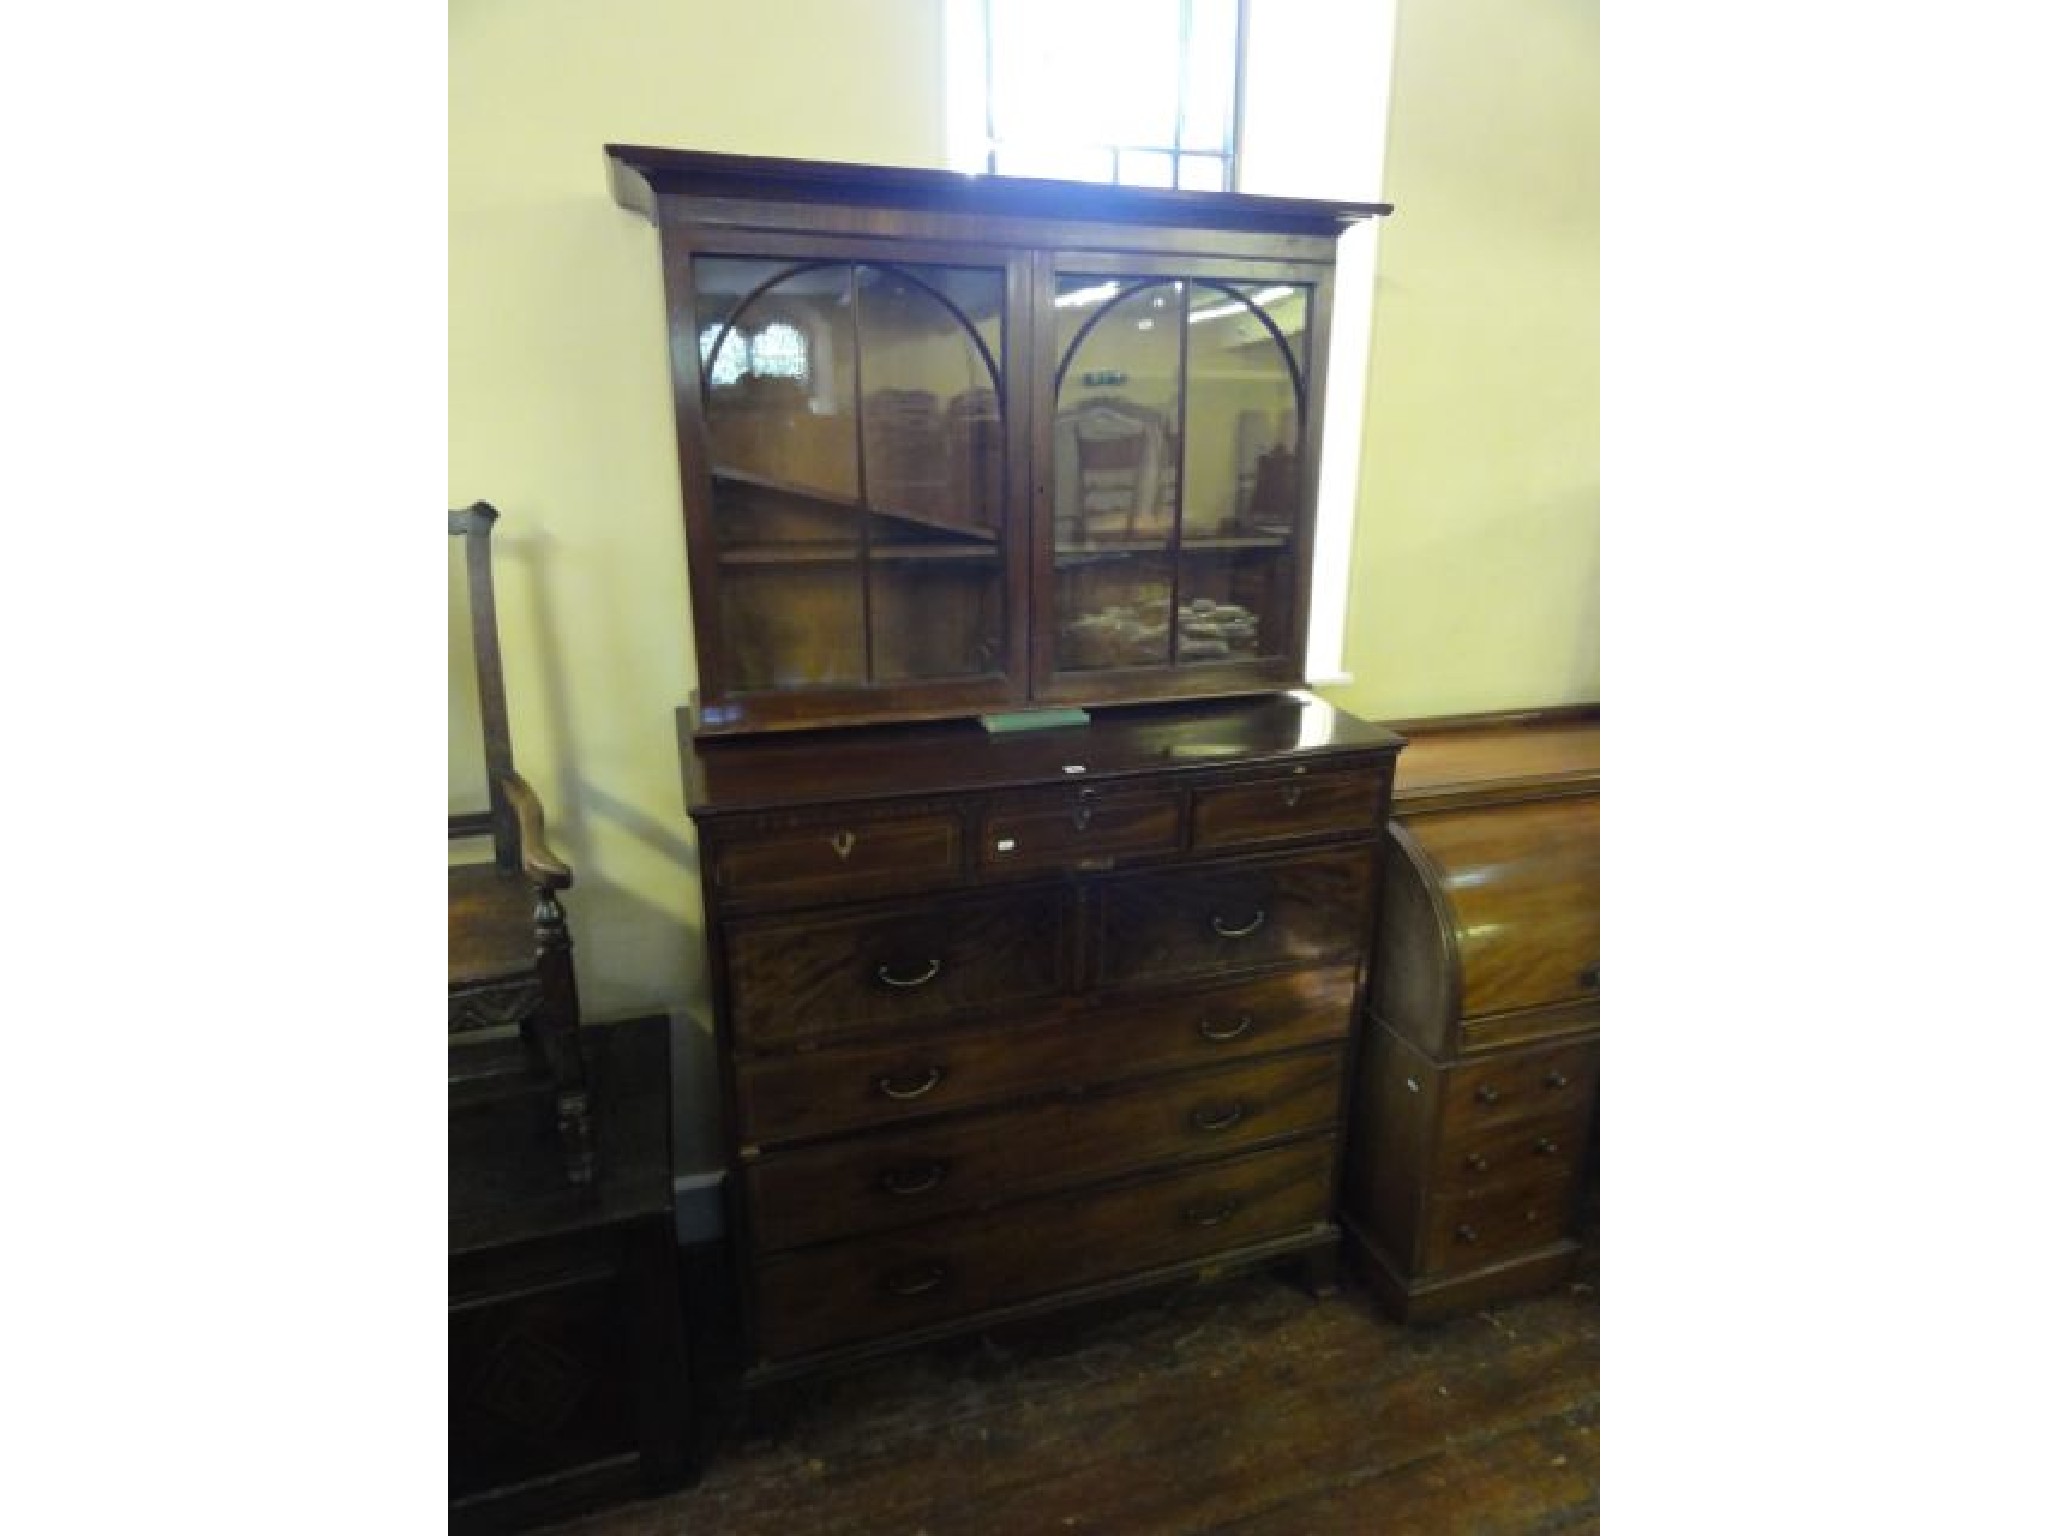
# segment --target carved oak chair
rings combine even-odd
[[[490,863],[451,864],[449,871],[449,1026],[452,1045],[473,1032],[517,1026],[529,1071],[551,1085],[568,1179],[588,1183],[595,1173],[588,1087],[580,1033],[580,1012],[568,925],[558,895],[573,884],[572,870],[546,844],[542,804],[514,767],[496,620],[490,537],[499,513],[485,502],[449,512],[449,536],[464,540],[489,803],[488,810],[450,816],[450,840],[489,837],[494,852]]]

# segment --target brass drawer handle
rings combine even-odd
[[[1543,1086],[1555,1090],[1562,1089],[1569,1086],[1570,1080],[1568,1076],[1559,1070],[1553,1069],[1543,1078]]]
[[[1492,1106],[1498,1103],[1500,1098],[1499,1090],[1489,1084],[1482,1084],[1475,1091],[1474,1097],[1480,1104]]]
[[[1538,1156],[1550,1157],[1557,1156],[1560,1150],[1559,1145],[1551,1138],[1545,1137],[1538,1139],[1534,1145],[1534,1150]]]
[[[1490,1166],[1489,1160],[1479,1152],[1467,1153],[1465,1160],[1467,1168],[1474,1172],[1486,1172]]]
[[[951,1271],[945,1263],[934,1260],[889,1272],[882,1277],[882,1287],[894,1296],[908,1298],[932,1292],[948,1284],[951,1279]]]
[[[886,1169],[879,1175],[878,1186],[890,1195],[907,1197],[925,1194],[939,1187],[949,1171],[947,1164],[936,1159],[919,1166]]]
[[[916,976],[900,977],[893,973],[889,962],[880,963],[876,969],[877,978],[887,986],[904,989],[922,986],[934,980],[941,971],[941,962],[937,957],[926,960],[926,968]]]
[[[1477,1243],[1479,1235],[1475,1228],[1468,1224],[1461,1224],[1454,1230],[1454,1237],[1459,1243],[1470,1244]]]
[[[1226,1109],[1220,1110],[1208,1105],[1199,1105],[1190,1113],[1190,1123],[1195,1129],[1205,1132],[1221,1132],[1232,1128],[1242,1122],[1246,1115],[1246,1107],[1242,1100],[1235,1101]]]
[[[1302,786],[1298,784],[1291,784],[1283,788],[1281,796],[1284,805],[1289,808],[1297,807],[1302,797]]]
[[[1198,1031],[1202,1037],[1213,1042],[1222,1043],[1241,1038],[1250,1032],[1253,1026],[1252,1017],[1247,1013],[1241,1015],[1234,1024],[1220,1027],[1205,1017],[1198,1023]]]
[[[1255,909],[1254,914],[1248,923],[1240,927],[1227,926],[1220,917],[1212,915],[1210,919],[1211,928],[1220,938],[1237,939],[1247,937],[1262,927],[1267,915],[1263,908]]]
[[[1237,1214],[1240,1208],[1238,1200],[1230,1199],[1206,1206],[1189,1206],[1183,1208],[1182,1217],[1185,1223],[1192,1226],[1205,1228],[1217,1226],[1227,1221]]]
[[[875,1087],[887,1097],[901,1101],[917,1099],[932,1091],[939,1083],[944,1075],[941,1067],[935,1063],[926,1068],[923,1079],[913,1084],[899,1084],[893,1076],[884,1075],[875,1080]]]

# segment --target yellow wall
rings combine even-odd
[[[695,682],[655,230],[610,201],[601,146],[613,140],[734,152],[934,166],[944,164],[941,0],[453,0],[450,10],[449,191],[449,505],[487,498],[499,508],[500,611],[518,762],[549,808],[555,843],[578,871],[572,909],[586,1018],[705,1011],[701,912],[672,722]],[[1390,716],[1597,697],[1596,233],[1596,11],[1592,0],[1412,0],[1400,9],[1386,196],[1400,208],[1383,235],[1347,663],[1358,680],[1331,697],[1363,713]],[[715,1162],[709,1047],[685,1032],[678,1062],[680,1162]]]
[[[1375,719],[1598,699],[1598,9],[1595,0],[1407,0],[1398,10],[1384,196],[1397,210],[1381,231],[1345,664],[1354,683],[1320,690],[1341,706]]]
[[[746,0],[453,0],[450,9],[449,147],[449,505],[485,498],[497,506],[500,621],[518,764],[548,806],[552,839],[577,872],[571,907],[585,1017],[602,1020],[674,1009],[704,1014],[701,908],[672,720],[695,682],[656,231],[610,200],[602,145],[629,142],[754,154],[938,165],[944,158],[939,0]],[[690,1110],[717,1103],[702,1036],[679,1038],[679,1162],[714,1161],[709,1117]]]

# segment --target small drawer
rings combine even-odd
[[[1597,1075],[1598,1049],[1596,1041],[1564,1046],[1518,1050],[1445,1070],[1443,1136],[1461,1144],[1477,1131],[1510,1122],[1564,1116],[1569,1112],[1582,1112],[1592,1105]]]
[[[739,1060],[736,1066],[738,1113],[743,1144],[772,1145],[856,1128],[887,1125],[1045,1092],[1109,1084],[1160,1071],[1217,1065],[1345,1037],[1353,1006],[1352,972],[1339,967],[1285,975],[1105,1010],[1092,1016],[1027,1018],[997,1027],[944,1031],[890,1043],[850,1045],[811,1052]]]
[[[830,916],[749,918],[733,921],[726,930],[727,977],[735,1038],[744,1047],[789,1047],[837,1035],[936,1021],[952,1014],[1052,997],[1061,989],[1062,896],[1056,888],[986,897],[865,908]]]
[[[712,884],[732,898],[868,896],[946,883],[959,874],[962,866],[961,818],[944,812],[883,820],[854,818],[812,826],[748,832],[721,831],[709,853]]]
[[[1226,1253],[1233,1248],[1315,1230],[1329,1220],[1335,1155],[1334,1137],[1318,1137],[1109,1189],[1043,1198],[935,1222],[892,1234],[848,1240],[764,1261],[757,1270],[757,1320],[760,1351],[769,1360],[793,1358],[873,1337],[926,1327],[1116,1277]]]
[[[1460,1270],[1477,1267],[1560,1240],[1570,1234],[1574,1214],[1576,1182],[1561,1177],[1523,1183],[1464,1199],[1448,1198],[1431,1201],[1421,1269],[1431,1272]]]
[[[1162,789],[1115,790],[1087,784],[1008,796],[985,812],[979,842],[981,867],[995,873],[1056,868],[1099,869],[1112,867],[1119,857],[1174,853],[1180,843],[1181,803],[1179,795]]]
[[[1459,1137],[1445,1137],[1439,1144],[1433,1174],[1433,1185],[1442,1193],[1466,1194],[1558,1176],[1570,1176],[1577,1169],[1589,1133],[1591,1116],[1576,1104],[1568,1113],[1533,1119],[1513,1120],[1476,1127]]]
[[[964,1209],[1076,1185],[1192,1157],[1214,1155],[1334,1127],[1339,1110],[1340,1052],[1334,1048],[926,1125],[920,1128],[841,1140],[768,1156],[747,1170],[751,1239],[760,1250],[778,1250],[856,1233],[888,1230]]]
[[[1375,849],[1368,844],[1318,854],[1179,869],[1155,875],[1120,877],[1105,881],[1098,975],[1103,984],[1111,986],[1222,974],[1280,964],[1326,962],[1355,958],[1370,927]]]
[[[1194,794],[1192,846],[1199,851],[1337,835],[1377,833],[1385,817],[1388,770],[1382,766],[1317,768],[1300,765],[1283,775],[1200,790]]]

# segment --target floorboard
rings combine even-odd
[[[1092,1533],[1397,1536],[1533,1536],[1598,1530],[1598,1277],[1589,1263],[1583,1277],[1553,1293],[1436,1324],[1404,1327],[1387,1320],[1357,1288],[1317,1302],[1280,1269],[1171,1293],[1081,1319],[1058,1319],[936,1346],[793,1389],[728,1429],[695,1488],[553,1527],[564,1536],[924,1536]]]

